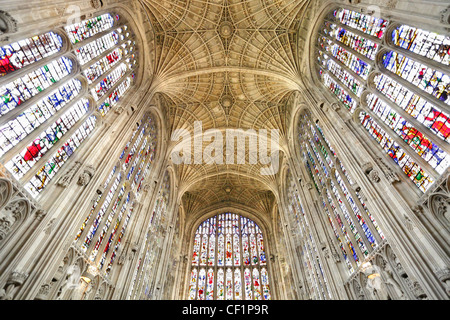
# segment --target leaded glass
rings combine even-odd
[[[189,295],[190,299],[203,299],[198,290],[206,290],[206,299],[230,300],[251,299],[255,296],[259,299],[270,299],[267,268],[264,275],[265,287],[255,286],[255,280],[253,276],[258,275],[257,283],[259,283],[259,276],[261,268],[267,265],[263,234],[258,225],[252,220],[234,213],[223,213],[212,217],[202,222],[197,229],[193,241],[193,249],[192,268],[198,270],[199,266],[208,266],[205,288],[200,282],[195,296]],[[216,283],[209,281],[217,275]],[[245,272],[242,266],[246,266]]]
[[[0,47],[0,77],[22,68],[54,54],[61,50],[63,43],[61,36],[53,32],[46,33],[22,40]]]

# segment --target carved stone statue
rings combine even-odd
[[[386,286],[391,289],[392,293],[394,291],[396,296],[395,299],[403,300],[406,298],[404,293],[399,283],[395,280],[394,275],[393,269],[391,268],[390,264],[385,261],[384,267],[382,270],[382,274]]]
[[[376,266],[372,266],[372,267],[366,270],[365,273],[367,276],[367,281],[366,288],[369,292],[373,300],[388,300],[389,298],[387,291],[379,272],[379,268]]]
[[[81,274],[81,270],[77,262],[69,267],[67,270],[66,277],[59,291],[57,296],[57,300],[65,299],[64,298],[64,297],[67,291],[72,290],[78,287],[79,285],[80,278]]]

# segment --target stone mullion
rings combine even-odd
[[[126,78],[126,76],[134,69],[130,69],[129,65],[124,62],[126,57],[125,56],[123,57],[124,61],[121,60],[116,64],[108,70],[99,76],[98,78],[88,85],[90,93],[92,89],[93,89],[110,74],[117,69],[123,64],[125,64],[126,68],[125,67],[125,72],[123,75],[116,79],[116,83],[114,83],[112,87],[108,90],[108,94],[111,89],[116,87],[117,85],[118,84],[122,82],[122,80]],[[100,100],[106,93],[105,94],[101,96],[98,100]]]
[[[307,266],[306,269],[308,272],[310,277],[311,285],[316,288],[314,288],[315,290],[313,291],[317,292],[318,297],[315,298],[321,299],[320,298],[319,285],[319,281],[316,273],[315,264],[312,255],[310,251],[311,250],[308,245],[307,236],[306,237],[304,233],[302,241],[301,248],[304,253],[305,258],[309,260],[309,262],[311,265],[311,270],[308,270]]]
[[[363,86],[365,85],[367,81],[357,74],[351,69],[335,57],[329,52],[324,50],[323,51],[325,54],[326,52],[330,60],[331,60],[337,64],[339,66],[346,71],[356,79],[354,80],[356,80],[361,83],[362,87]],[[324,68],[324,66],[321,66],[320,64],[317,66]],[[324,70],[329,70],[327,69],[326,69]]]
[[[215,240],[215,252],[213,264],[214,276],[214,284],[213,288],[214,290],[213,299],[216,300],[217,300],[217,295],[218,289],[217,285],[218,275],[218,262],[217,264],[218,258],[218,246],[219,232],[218,223],[219,219],[219,215],[215,215],[216,221]]]
[[[348,248],[348,245],[347,240],[344,234],[340,225],[337,221],[335,214],[328,201],[328,197],[322,199],[324,202],[329,214],[331,219],[334,220],[337,225],[335,229],[338,233],[340,238],[342,243],[343,241],[343,245],[346,244]],[[349,255],[347,252],[348,249],[346,249],[347,256],[354,270],[354,271],[358,269],[358,267],[352,255]],[[336,240],[336,241],[338,245],[338,252],[341,252],[341,248],[337,239]],[[323,188],[323,192],[327,193],[327,189]],[[335,234],[333,234],[334,239],[336,238]]]
[[[450,106],[445,103],[434,96],[411,83],[407,80],[393,72],[389,70],[382,65],[381,59],[377,59],[380,71],[378,73],[386,76],[390,78],[410,91],[440,109],[446,112],[447,114],[450,113]]]
[[[109,240],[107,235],[111,233],[114,227],[114,222],[118,217],[123,206],[127,198],[128,192],[132,192],[130,189],[130,184],[126,179],[123,184],[125,188],[122,198],[119,202],[115,213],[111,220],[110,224],[105,234],[105,238],[102,239],[102,243],[100,245],[99,250],[95,259],[95,265],[98,265],[101,259],[101,254],[105,248]],[[132,200],[133,195],[130,195],[130,202],[128,203],[127,208],[124,212],[119,223],[117,231],[119,231],[125,220],[126,214],[130,207]],[[101,228],[99,225],[99,229],[102,228],[106,225],[109,215],[109,214],[107,218],[106,213],[104,217],[107,219],[102,219]],[[114,239],[112,239],[111,245],[115,244],[114,243]],[[110,251],[107,256],[113,253]],[[96,238],[100,237],[97,233]],[[120,183],[118,189],[121,189]],[[107,213],[110,213],[108,209]],[[118,234],[116,232],[115,236]]]
[[[98,62],[105,57],[110,54],[115,50],[119,48],[123,50],[122,45],[125,44],[128,46],[127,42],[130,41],[135,41],[135,37],[134,36],[130,36],[130,37],[119,40],[117,44],[110,48],[105,51],[99,55],[93,58],[84,64],[81,70],[82,73],[94,64]],[[125,61],[127,57],[131,56],[132,54],[131,52],[127,53],[129,54],[123,55],[121,59],[117,61],[117,63]],[[106,72],[113,70],[116,66],[114,66],[109,70]],[[100,77],[104,75],[107,73],[102,73]],[[89,84],[92,85],[93,83]],[[72,50],[75,51],[77,50]],[[99,79],[95,80],[96,81]]]
[[[369,216],[368,213],[363,207],[358,196],[356,194],[352,187],[349,184],[347,177],[342,170],[343,169],[339,166],[335,166],[342,180],[346,186],[347,189],[358,208],[361,214],[361,216],[365,216],[366,218],[364,220],[368,226],[371,233],[375,238],[377,246],[383,241],[374,223]]]
[[[316,273],[315,261],[311,258],[313,258],[309,248],[308,247],[308,236],[309,230],[305,230],[305,225],[300,221],[302,213],[298,203],[293,206],[297,212],[298,217],[296,223],[297,227],[299,228],[302,235],[299,245],[301,249],[304,253],[304,259],[308,259],[311,265],[311,270],[303,267],[303,270],[306,270],[309,274],[311,285],[317,287],[314,289],[318,290],[320,282]],[[293,201],[296,201],[295,197]],[[287,219],[290,220],[292,219]]]
[[[104,212],[103,216],[100,223],[99,224],[95,233],[91,240],[89,245],[85,253],[86,254],[88,258],[92,252],[96,242],[99,238],[100,234],[102,230],[105,225],[114,204],[118,198],[121,189],[124,184],[125,183],[123,179],[121,179],[111,199],[111,201]],[[102,239],[102,243],[103,241],[105,239]],[[116,211],[115,216],[117,213]],[[121,201],[120,200],[119,205]],[[117,206],[120,207],[120,205]],[[100,246],[99,249],[100,251]],[[95,263],[95,258],[94,261]]]
[[[351,216],[352,212],[354,216],[355,213],[349,203],[344,193],[340,187],[336,178],[335,175],[332,175],[332,180],[335,185],[335,187],[337,190],[341,199],[346,199],[344,200],[343,201],[345,206],[349,214],[349,219],[352,221],[356,228],[359,234],[362,239],[365,246],[368,251],[368,253],[372,252],[374,249],[368,240],[368,239],[366,234],[362,228],[360,222],[352,218]]]
[[[328,240],[330,240],[335,249],[336,252],[341,253],[341,247],[340,247],[338,239],[337,239],[333,229],[333,226],[328,226],[329,221],[328,220],[328,216],[326,212],[324,212],[324,215],[327,221],[324,222],[328,235],[327,241]],[[331,219],[333,219],[333,212],[329,210],[331,209],[331,208],[327,202],[327,198],[326,200],[322,195],[319,195],[319,200],[323,203],[325,203],[326,208],[328,212],[330,215]],[[345,241],[341,232],[339,224],[336,229],[341,239]],[[345,270],[347,271],[347,267]],[[345,274],[346,276],[349,274]]]
[[[110,190],[113,186],[116,181],[120,171],[118,172],[117,168],[108,185],[104,192],[105,192],[98,203],[97,204],[88,222],[85,226],[80,236],[76,242],[80,241],[84,242],[84,239],[92,226],[98,214],[106,200],[107,197]],[[123,175],[118,182],[117,188],[116,190],[113,194],[111,201],[113,200],[115,196],[114,196],[116,192],[123,180]],[[111,202],[108,206],[108,208],[111,204]],[[92,245],[92,240],[91,243]]]
[[[319,261],[314,260],[315,256],[309,251],[314,249],[313,244],[313,243],[311,239],[308,239],[304,242],[312,247],[310,248],[305,248],[309,252],[304,254],[306,254],[310,255],[312,259],[311,263],[313,268],[312,272],[315,273],[314,275],[317,280],[318,287],[323,287],[321,288],[325,291],[327,289],[325,283],[324,283],[319,275],[320,270],[320,266],[318,264],[320,261],[320,255],[318,251],[315,254]],[[303,225],[304,234],[305,234],[306,219],[305,217],[301,217],[302,221],[304,221],[302,225]],[[321,293],[322,292],[319,292],[319,296],[324,295],[325,296],[325,292]],[[311,231],[310,229],[308,235],[304,236],[304,239],[308,237]],[[303,139],[304,147],[305,148],[306,143]],[[316,163],[317,162],[317,158],[315,156],[315,154],[312,154],[316,159]],[[302,215],[301,211],[299,215]],[[325,300],[327,298],[324,296]],[[318,249],[316,246],[316,250]]]
[[[149,218],[144,217],[142,223],[144,226],[141,231],[145,237],[146,241],[144,244],[140,253],[138,253],[142,255],[140,269],[136,274],[135,286],[132,293],[136,298],[140,290],[140,285],[143,280],[143,276],[142,275],[144,271],[145,264],[145,260],[150,243],[151,238],[149,224]],[[159,172],[152,171],[150,176],[151,180],[156,179],[160,182],[153,188],[150,189],[154,192],[151,197],[152,199],[148,204],[147,208],[151,208],[150,213],[156,205],[156,202],[159,196],[159,191],[160,185],[162,180],[157,178],[161,175]],[[136,223],[135,228],[139,227]],[[135,230],[133,229],[133,235]]]
[[[147,266],[146,261],[147,256],[149,255],[148,248],[150,240],[150,237],[146,237],[146,242],[143,248],[142,252],[142,256],[140,264],[140,267],[136,274],[135,283],[132,294],[132,297],[139,299],[138,293],[139,294],[142,282],[144,279],[144,272]],[[148,235],[148,230],[146,232]]]
[[[340,160],[336,157],[334,157],[333,153],[330,149],[327,143],[320,132],[317,132],[317,135],[320,141],[322,146],[325,148],[327,153],[328,153],[329,157],[333,164],[335,169],[337,170],[345,186],[352,197],[360,212],[362,216],[366,216],[365,221],[373,228],[369,228],[372,234],[375,238],[378,244],[382,242],[382,240],[373,222],[368,215],[366,211],[363,207],[358,197],[354,191],[347,177],[344,173],[340,165]],[[331,175],[335,176],[334,174]]]
[[[361,226],[359,221],[355,221],[351,216],[352,213],[355,214],[352,208],[348,202],[348,200],[338,182],[335,174],[332,167],[331,169],[328,163],[318,151],[320,157],[322,157],[322,161],[325,165],[330,173],[331,178],[339,195],[343,202],[347,210],[349,215],[349,219],[353,222],[369,253],[374,250],[369,242],[366,235]],[[308,135],[317,150],[321,150],[313,136],[308,131]],[[330,157],[331,157],[331,153],[328,153]],[[320,133],[316,134],[320,136]],[[335,168],[336,166],[335,162],[334,164]],[[328,148],[327,151],[328,152]]]
[[[308,249],[307,247],[308,253],[311,257],[310,260],[311,260],[313,272],[315,276],[319,292],[318,293],[319,297],[325,298],[324,293],[320,292],[320,287],[324,292],[326,288],[324,284],[323,280],[320,276],[320,266],[318,265],[319,261],[317,261],[319,257],[319,251],[318,253],[317,248],[316,246],[316,250],[314,253],[314,247],[315,247],[311,239],[307,237],[311,234],[305,234],[306,238],[307,238],[305,242],[307,246],[311,246]]]
[[[305,193],[302,195],[305,200],[303,205],[307,205],[303,207],[304,215],[300,213],[301,217],[298,220],[302,219],[302,224],[304,228],[307,227],[309,234],[311,234],[312,238],[316,240],[316,242],[320,242],[320,238],[318,230],[317,230],[314,216],[310,214],[309,200],[313,200]],[[298,191],[298,195],[300,196],[300,190],[302,190],[302,187],[298,181],[298,178],[294,172],[293,174],[295,178],[293,179],[296,187]],[[315,261],[315,264],[319,263],[322,264],[325,269],[325,273],[329,274],[326,269],[327,265],[322,263],[323,258],[318,250],[317,255],[319,261]],[[320,284],[326,289],[325,279],[320,279]],[[312,223],[308,223],[308,217],[309,219]],[[320,267],[317,265],[318,268],[320,273]],[[299,226],[300,226],[300,221],[298,222]],[[318,249],[316,245],[316,250]],[[319,224],[321,223],[319,220]]]
[[[209,263],[209,256],[211,244],[210,239],[210,231],[212,227],[210,222],[207,232],[207,238],[206,255],[206,259],[205,272],[206,270],[205,279],[205,300],[207,300],[207,296],[208,278],[208,269],[210,268]]]
[[[134,201],[133,196],[134,195],[130,195],[130,201],[127,206],[126,210],[123,213],[115,234],[111,240],[111,244],[109,248],[109,252],[107,253],[105,258],[105,262],[102,268],[105,272],[114,251],[115,246],[117,243],[117,239],[126,220],[127,214],[130,209],[132,202],[133,204],[133,213],[135,210],[135,205],[136,207],[140,204],[138,202]],[[106,241],[99,252],[103,253],[104,250],[110,238],[105,238]],[[109,228],[111,234],[114,228],[114,217]],[[130,191],[128,187],[124,194],[124,198],[126,199],[128,193]],[[130,223],[133,216],[131,213],[128,223]],[[101,259],[101,254],[98,260],[100,260],[96,263],[99,263]],[[123,244],[123,238],[121,242]],[[121,213],[119,211],[117,214]],[[125,237],[125,232],[124,235]]]
[[[311,214],[308,204],[308,197],[303,193],[305,197],[305,202],[307,206],[304,207],[305,214],[303,217],[305,223],[309,228],[313,238],[316,239],[316,242],[320,242],[319,231],[316,226],[320,225],[322,230],[325,226],[325,229],[330,229],[325,225],[324,227],[321,220],[319,216],[319,221],[317,221],[317,217]],[[319,258],[319,263],[321,263],[325,273],[328,278],[332,279],[327,261],[321,254],[318,250],[317,254]],[[327,287],[327,283],[325,277],[323,280],[324,289],[332,289]],[[299,191],[303,188],[297,183],[298,179],[294,179],[294,180]],[[307,224],[308,217],[311,223]],[[326,300],[330,299],[332,297],[326,297]],[[325,263],[322,262],[325,261]]]
[[[79,94],[70,101],[59,110],[57,111],[41,124],[37,127],[34,128],[32,132],[28,133],[20,142],[15,145],[4,154],[0,157],[1,163],[6,163],[12,160],[14,156],[19,153],[29,145],[30,145],[33,140],[35,140],[39,132],[43,132],[50,128],[58,119],[73,107],[79,103],[83,99],[87,99],[90,103],[93,101],[89,101],[88,91],[87,87],[83,86],[83,81],[82,83],[82,87]],[[11,117],[7,117],[13,112],[10,112],[0,118],[0,126],[1,126],[17,118],[20,114],[11,115]],[[90,112],[88,110],[86,114]]]
[[[114,251],[114,248],[117,243],[117,239],[114,238],[118,238],[122,228],[125,223],[128,211],[130,210],[131,206],[132,203],[133,205],[133,211],[130,216],[128,223],[128,224],[132,223],[131,222],[135,212],[137,212],[136,207],[140,206],[140,204],[136,199],[135,195],[132,190],[129,189],[131,188],[127,188],[124,195],[126,200],[127,193],[129,192],[133,192],[130,196],[130,201],[127,206],[127,208],[124,212],[122,216],[118,226],[115,234],[113,237],[109,251],[107,255],[106,256],[105,264],[103,267],[104,270],[107,266],[106,262],[110,260],[112,255]],[[124,239],[123,238],[121,242],[122,244]],[[129,225],[127,225],[127,230],[129,226]],[[125,238],[125,234],[124,232],[124,236]],[[112,233],[112,228],[111,231]],[[106,247],[106,242],[105,245]]]
[[[135,297],[140,300],[142,294],[143,286],[146,282],[145,278],[147,273],[148,273],[151,260],[152,251],[149,247],[151,241],[151,237],[148,237],[144,250],[145,253],[142,260],[142,267],[139,273],[141,273],[140,274],[137,280],[136,286]]]
[[[346,218],[343,209],[339,206],[339,202],[335,194],[330,190],[329,192],[331,196],[331,200],[333,201],[337,211],[341,212],[340,216],[344,226],[350,233],[348,233],[348,235],[352,241],[353,246],[355,249],[355,251],[357,247],[358,252],[355,252],[360,261],[364,261],[364,257],[365,257],[363,250],[359,245],[354,232]],[[331,190],[331,180],[328,180],[329,187]],[[360,237],[361,239],[361,235],[359,235]],[[359,251],[360,255],[358,253]],[[363,259],[360,258],[363,257]]]
[[[341,85],[354,100],[359,104],[360,97],[359,97],[353,92],[351,88],[350,88],[343,82],[342,82],[340,78],[339,78],[328,69],[324,69],[325,74],[326,73],[336,82]],[[365,84],[364,82],[361,82],[361,86],[364,90]]]
[[[328,197],[326,197],[325,202],[329,211],[330,215],[334,216],[334,218],[337,224],[338,224],[338,228],[337,228],[339,231],[343,236],[343,232],[341,226],[337,220],[337,216],[336,218],[334,211],[331,208],[328,201]],[[343,215],[342,210],[338,204],[336,207],[336,203],[335,204],[336,210],[339,210],[341,213],[342,219],[339,219],[342,221],[344,229],[350,230],[351,231],[345,218]],[[328,191],[329,186],[325,187],[325,185],[322,190],[322,194],[323,192],[327,193]],[[333,201],[333,195],[331,191],[330,192],[332,202],[336,202],[336,198],[335,200]],[[309,163],[309,160],[307,160],[309,164],[311,168],[314,168],[311,163]],[[340,238],[344,240],[346,240],[347,241],[345,236],[344,236]],[[363,254],[359,246],[357,244],[357,246],[361,252]],[[315,157],[314,151],[311,155]],[[321,179],[326,181],[328,180],[323,178]],[[320,167],[319,163],[317,167]],[[316,174],[320,176],[320,173]],[[356,266],[355,271],[357,268]],[[320,169],[323,170],[323,168]]]
[[[321,264],[320,260],[321,260],[320,254],[318,250],[318,248],[313,241],[313,239],[308,239],[309,235],[311,235],[311,230],[308,235],[306,243],[310,245],[311,247],[310,252],[309,252],[313,259],[312,258],[313,269],[315,273],[317,280],[318,285],[321,289],[322,287],[323,292],[319,292],[319,296],[321,296],[326,300],[325,292],[327,288],[326,287],[324,280],[320,275],[321,270],[320,266]],[[305,220],[305,224],[306,226],[306,222]]]
[[[137,283],[139,274],[142,269],[142,262],[138,271],[136,271],[139,260],[139,252],[136,252],[137,243],[134,241],[136,232],[139,233],[141,232],[138,227],[140,224],[144,224],[145,218],[142,209],[145,204],[140,204],[136,205],[133,210],[134,211],[130,219],[129,224],[127,228],[128,232],[124,236],[122,243],[124,243],[124,240],[131,242],[132,249],[134,253],[132,257],[137,257],[137,260],[133,259],[130,263],[129,270],[127,274],[124,279],[129,279],[130,285],[126,284],[124,286],[124,293],[128,300],[128,292],[130,291],[133,280],[135,278],[135,283],[129,296],[136,292]],[[148,190],[144,189],[143,192],[144,194],[149,196],[149,198],[153,198],[153,194],[149,195],[149,193],[155,189],[149,188]],[[154,172],[149,176],[153,178]],[[136,273],[136,278],[133,277]],[[127,266],[127,264],[124,265]]]
[[[97,111],[97,107],[103,103],[107,98],[108,97],[119,87],[121,83],[123,83],[126,79],[128,77],[133,73],[133,69],[129,69],[128,65],[127,68],[128,69],[124,75],[123,75],[118,79],[117,79],[116,83],[114,83],[112,87],[100,97],[96,100],[94,97],[94,100],[96,104],[96,109]],[[131,85],[130,85],[127,90],[131,89]]]
[[[241,276],[241,298],[242,300],[246,300],[245,295],[245,287],[244,268],[244,258],[243,253],[244,247],[243,243],[242,220],[240,215],[238,218],[238,227],[240,242],[240,263],[239,267]]]
[[[292,269],[293,278],[296,283],[294,290],[295,292],[299,292],[297,286],[299,280],[303,275],[299,260],[298,255],[295,249],[296,248],[292,249],[285,237],[288,234],[282,233],[280,237],[273,243],[279,251],[278,255],[276,255],[272,261],[271,267],[272,269],[278,266],[278,270],[280,270],[280,258],[282,253],[280,251],[284,244],[285,248],[293,253],[293,254],[286,257],[290,262]],[[278,210],[281,229],[283,226],[283,221],[286,220],[289,224],[289,220],[285,217],[290,215],[289,209],[289,205],[287,195],[284,196],[280,202]],[[273,279],[276,275],[279,277],[278,281],[287,289],[284,277],[283,279],[280,271],[278,274],[273,273]],[[273,229],[276,234],[278,225],[274,225]],[[282,299],[280,291],[280,297]]]
[[[331,184],[332,178],[325,175],[326,179],[325,180],[331,196],[335,203],[335,207],[341,212],[342,217],[341,221],[342,221],[346,229],[351,231],[352,238],[356,241],[356,236],[350,227],[350,223],[348,222],[343,210],[340,206],[337,197],[331,189]],[[372,248],[368,242],[362,229],[359,223],[354,223],[354,222],[350,215],[353,211],[347,202],[347,200],[343,194],[339,186],[335,186],[335,187],[339,194],[341,198],[344,196],[345,200],[342,201],[348,212],[348,217],[353,223],[359,235],[366,247],[366,250],[368,245]],[[317,165],[322,171],[323,169],[319,164],[315,151],[311,150],[311,154],[316,160],[318,164]],[[362,255],[364,256],[364,253],[358,244],[359,251],[360,250]],[[326,161],[324,161],[324,162],[327,167],[329,171],[330,169]],[[310,140],[314,141],[314,139],[310,136]],[[316,144],[313,145],[317,148]]]

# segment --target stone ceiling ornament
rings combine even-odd
[[[233,25],[231,22],[227,21],[222,21],[219,26],[219,33],[223,39],[229,39],[233,34]]]
[[[204,132],[210,129],[252,129],[257,131],[263,129],[277,129],[284,135],[290,122],[294,108],[286,106],[287,98],[300,87],[297,40],[307,1],[280,0],[276,1],[246,0],[192,0],[188,1],[164,0],[143,0],[142,2],[154,31],[149,42],[152,58],[152,71],[155,81],[156,101],[159,97],[164,115],[168,120],[169,136],[175,129],[186,129],[192,133],[195,122],[201,121]],[[272,192],[275,176],[261,176],[260,169],[266,166],[260,163],[252,164],[200,164],[194,166],[186,164],[177,165],[177,179],[184,187],[183,204],[188,214],[226,201],[254,207],[266,213],[268,203],[273,203],[274,196]],[[232,192],[228,193],[224,190],[224,178],[229,178]],[[237,186],[245,186],[241,191]]]
[[[230,41],[234,34],[235,29],[228,9],[228,0],[225,0],[225,6],[223,7],[221,19],[219,22],[217,31],[219,34],[221,38],[222,44],[223,44],[226,57],[226,65],[228,61],[230,42]]]

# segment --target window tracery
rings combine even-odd
[[[133,84],[136,54],[134,37],[121,17],[107,13],[65,27],[59,31],[51,31],[6,45],[0,48],[0,123],[0,159],[15,178],[26,187],[34,198],[42,192],[59,170],[95,129],[98,118],[93,113],[98,109],[103,118]],[[87,95],[92,92],[93,100]]]
[[[134,130],[130,139],[127,143],[119,158],[119,163],[114,166],[104,183],[104,193],[97,196],[91,209],[80,228],[75,238],[74,242],[89,258],[91,264],[106,275],[110,274],[116,257],[136,205],[142,194],[140,186],[148,176],[151,168],[156,150],[157,135],[155,121],[151,115],[147,114],[138,122],[139,126]],[[129,149],[130,144],[134,147]]]
[[[325,136],[319,124],[313,124],[308,111],[301,116],[299,127],[299,138],[302,149],[302,156],[309,174],[319,195],[321,204],[330,226],[328,230],[336,247],[340,249],[343,258],[350,274],[354,273],[378,246],[382,243],[385,238],[383,233],[358,192],[352,188],[353,182]],[[316,281],[316,286],[311,279],[311,287],[319,288]]]
[[[361,124],[383,149],[422,192],[426,191],[434,182],[450,165],[448,156],[450,128],[448,112],[450,85],[450,77],[441,66],[448,66],[450,51],[450,37],[404,24],[401,24],[340,7],[325,17],[323,26],[319,31],[317,46],[317,68],[323,83],[351,113],[357,112]]]
[[[212,217],[202,222],[196,231],[194,238],[194,243],[191,264],[192,269],[188,295],[190,300],[270,300],[271,298],[264,239],[261,229],[254,221],[234,213],[224,213]]]
[[[311,225],[308,217],[307,217],[303,207],[300,194],[295,184],[294,178],[289,169],[286,178],[287,183],[286,188],[288,205],[291,221],[294,222],[293,228],[298,235],[297,238],[301,239],[299,247],[300,252],[310,291],[310,295],[311,299],[330,299],[331,297],[330,291],[328,286],[328,282],[324,273],[323,264],[319,259],[317,245],[315,239],[312,234]],[[263,275],[265,276],[262,272],[262,278],[264,279]]]

